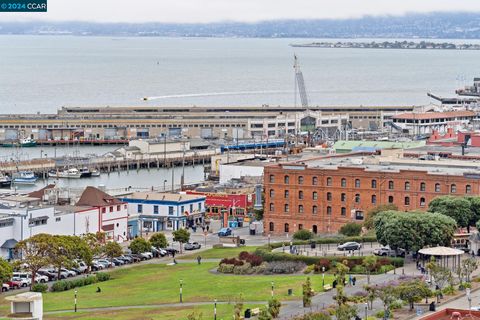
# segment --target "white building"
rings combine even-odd
[[[129,217],[128,230],[129,236],[133,237],[138,235],[142,235],[145,232],[155,232],[165,230],[177,230],[180,228],[189,227],[204,224],[205,204],[206,197],[202,195],[174,194],[168,193],[146,192],[135,192],[130,195],[124,197],[119,200],[128,203],[128,211]]]
[[[271,160],[263,160],[256,159],[250,160],[239,161],[232,163],[219,164],[219,182],[222,184],[227,182],[233,179],[240,179],[244,177],[263,177],[264,167],[272,164]]]
[[[438,112],[412,113],[405,113],[396,115],[392,117],[393,127],[408,131],[409,134],[420,135],[431,134],[434,130],[442,134],[446,133],[449,128],[451,128],[455,131],[461,130],[465,128],[474,121],[478,119],[474,111],[463,110],[463,111]]]

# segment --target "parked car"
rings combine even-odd
[[[125,264],[125,261],[122,260],[118,258],[113,258],[112,261],[115,265],[116,266],[121,266]]]
[[[31,284],[31,274],[26,272],[14,272],[13,275],[13,277],[15,277],[23,279],[29,279],[29,280]],[[37,273],[35,277],[35,283],[45,283],[49,281],[49,279],[48,277]]]
[[[99,271],[104,269],[105,267],[104,265],[99,263],[95,261],[93,261],[91,267],[92,271]]]
[[[105,269],[106,268],[113,267],[116,265],[114,263],[106,259],[98,259],[95,261],[103,265]]]
[[[8,284],[4,283],[3,285],[2,283],[2,292],[6,292],[9,291],[10,288]]]
[[[12,277],[12,279],[10,280],[21,283],[21,287],[26,287],[31,285],[31,280],[27,278]]]
[[[342,244],[337,247],[338,250],[343,251],[349,251],[358,250],[361,248],[361,244],[356,242],[347,242],[343,244]]]
[[[49,273],[54,274],[57,279],[58,274],[58,270],[57,270],[53,268],[44,268],[39,270],[43,272],[46,271]],[[66,279],[68,277],[68,273],[64,272],[65,271],[60,271],[60,280],[62,279]]]
[[[172,248],[165,248],[165,251],[168,252],[166,253],[170,255],[179,253],[180,252],[176,249]]]
[[[166,255],[167,253],[164,249],[158,248],[152,246],[151,251],[154,257],[162,257]]]
[[[18,288],[22,287],[22,283],[19,281],[9,280],[11,281],[7,281],[6,284],[8,284],[10,289],[20,289]]]
[[[150,252],[142,252],[144,253],[140,253],[140,256],[145,259],[142,260],[144,260],[152,259],[153,258],[153,254]]]
[[[218,235],[219,237],[223,237],[227,236],[232,235],[232,229],[228,227],[227,228],[223,228],[219,230]]]
[[[39,274],[43,276],[46,276],[48,279],[48,281],[53,281],[57,280],[57,274],[53,272],[51,272],[47,270],[42,269],[38,271],[38,275]]]
[[[140,256],[139,255],[131,254],[127,254],[124,256],[131,258],[132,260],[132,262],[136,263],[141,261],[142,260]]]
[[[189,243],[185,244],[184,249],[187,250],[196,250],[201,248],[201,245],[197,242],[192,242],[194,243]]]
[[[378,256],[390,256],[394,257],[397,256],[404,257],[405,255],[405,250],[401,249],[395,250],[391,249],[388,247],[383,247],[373,250],[373,254],[377,255]]]
[[[133,263],[133,258],[125,255],[123,255],[117,258],[125,262],[125,264],[129,263]]]
[[[67,275],[67,277],[72,277],[77,276],[77,273],[73,270],[68,269],[64,268],[59,269],[63,272],[65,272]]]
[[[78,274],[82,274],[88,271],[88,267],[85,262],[81,261],[76,261],[75,267],[72,268],[72,270],[76,272]]]

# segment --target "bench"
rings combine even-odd
[[[251,309],[251,314],[252,316],[256,316],[260,314],[260,308],[256,307],[258,308],[255,308]]]
[[[328,284],[327,284],[323,286],[324,291],[329,291],[333,289],[332,285]]]

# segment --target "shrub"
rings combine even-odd
[[[218,272],[223,273],[230,274],[228,273],[233,273],[233,271],[235,266],[231,264],[220,264],[217,269]]]
[[[313,238],[313,234],[311,231],[305,229],[299,230],[293,234],[293,239],[298,240],[309,240]]]
[[[259,256],[255,254],[244,251],[239,254],[239,260],[248,262],[251,266],[257,266],[261,265],[263,261],[262,257]]]
[[[366,268],[364,266],[360,265],[356,265],[352,267],[350,271],[351,273],[360,274],[366,273]]]
[[[66,285],[67,281],[63,280],[61,280],[56,282],[55,282],[52,286],[50,290],[53,292],[59,292],[67,290],[66,287],[68,286]]]
[[[315,272],[318,272],[316,273],[322,272],[324,266],[325,270],[326,271],[328,271],[329,270],[331,266],[331,262],[330,260],[325,258],[321,258],[315,266]]]
[[[48,285],[43,283],[37,283],[33,285],[32,286],[31,291],[35,292],[39,292],[44,293],[48,290]]]
[[[455,290],[453,286],[446,286],[446,287],[442,289],[443,294],[448,295],[453,295],[455,292]]]
[[[382,265],[378,271],[380,273],[386,273],[394,269],[393,265],[383,265],[383,267]]]
[[[390,310],[391,309],[393,310],[400,309],[403,307],[404,303],[402,300],[396,300],[392,302],[390,306]]]
[[[225,258],[221,260],[219,264],[227,264],[236,266],[240,266],[244,264],[244,262],[235,258]]]
[[[254,273],[254,269],[252,267],[249,263],[246,263],[240,266],[235,266],[233,270],[233,273],[239,275],[252,274]]]
[[[97,272],[96,277],[98,281],[98,282],[102,282],[106,281],[110,279],[110,275],[109,273],[101,272]]]
[[[379,319],[383,319],[385,315],[385,314],[384,310],[382,310],[375,313],[375,317]],[[390,311],[389,313],[389,317],[391,320],[394,316],[392,311]]]
[[[314,313],[309,313],[299,316],[292,318],[294,320],[330,320],[331,318],[330,314],[325,312],[312,312]]]
[[[311,272],[315,270],[315,265],[310,265],[306,267],[304,271],[304,274],[308,274],[313,273]]]
[[[344,235],[347,236],[359,236],[362,230],[362,225],[354,222],[351,222],[347,223],[340,228],[339,233]]]
[[[289,274],[301,271],[305,268],[305,264],[303,262],[287,261],[280,261],[276,262],[271,262],[267,264],[264,274]]]

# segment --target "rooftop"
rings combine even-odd
[[[394,119],[410,119],[414,120],[431,119],[452,118],[459,117],[472,117],[476,114],[472,111],[468,111],[466,110],[464,111],[439,112],[416,113],[411,113],[413,112],[399,114],[392,117]]]
[[[101,190],[91,186],[88,186],[83,192],[79,200],[77,201],[76,206],[92,206],[97,207],[113,205],[122,204],[123,202],[115,198]]]
[[[195,200],[205,199],[205,196],[201,195],[180,194],[172,193],[147,192],[134,192],[134,193],[125,197],[125,198],[130,199],[150,200],[167,201],[179,202]]]

